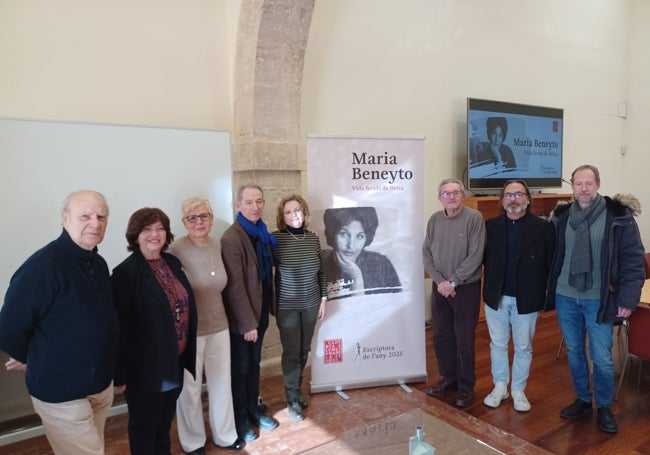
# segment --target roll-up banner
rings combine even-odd
[[[321,392],[382,385],[426,381],[426,369],[424,279],[421,252],[423,237],[423,137],[340,137],[308,136],[307,141],[309,202],[311,213],[311,229],[319,234],[326,268],[328,295],[327,315],[318,325],[313,339],[311,358],[311,392]]]

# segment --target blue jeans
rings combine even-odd
[[[576,394],[581,401],[592,403],[592,394],[590,388],[590,371],[586,353],[586,334],[589,338],[589,345],[590,357],[593,364],[593,395],[597,407],[610,407],[614,391],[614,364],[611,351],[613,344],[612,336],[613,330],[613,323],[597,323],[597,317],[600,304],[600,299],[578,299],[556,294],[556,309],[559,324],[566,343],[568,360]]]
[[[502,382],[508,385],[509,379],[509,367],[508,346],[510,338],[511,328],[514,348],[514,353],[512,369],[512,379],[511,390],[524,392],[526,385],[532,360],[532,341],[534,337],[538,312],[523,314],[518,314],[516,298],[503,295],[500,300],[497,311],[485,304],[485,314],[490,336],[491,369],[494,382]]]

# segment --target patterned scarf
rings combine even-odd
[[[582,292],[591,288],[593,284],[592,272],[593,268],[591,251],[590,232],[590,226],[593,222],[605,210],[606,205],[603,197],[597,194],[593,201],[586,209],[582,210],[576,200],[569,209],[569,223],[571,227],[575,232],[575,240],[572,253],[569,272],[569,285],[578,291]]]

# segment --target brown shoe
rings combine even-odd
[[[455,405],[460,408],[468,407],[473,403],[474,399],[474,394],[473,390],[469,389],[459,390],[455,401]]]
[[[426,390],[427,395],[434,397],[439,397],[457,389],[458,384],[456,380],[452,380],[443,379],[431,387]]]

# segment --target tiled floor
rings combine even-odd
[[[345,391],[351,399],[345,400],[333,392],[310,395],[310,407],[305,410],[306,419],[301,422],[290,421],[281,393],[283,388],[280,376],[263,380],[262,392],[270,413],[281,423],[274,431],[263,431],[257,439],[249,443],[241,453],[252,454],[299,454],[332,441],[351,430],[399,416],[415,409],[420,408],[433,414],[456,427],[473,433],[505,453],[519,453],[523,448],[526,453],[545,453],[526,442],[486,424],[463,412],[459,411],[439,400],[433,399],[416,389],[409,393],[397,385]],[[126,432],[126,414],[109,418],[106,431],[106,455],[129,454]],[[40,437],[0,448],[0,455],[40,455],[52,453],[44,437]],[[208,442],[205,453],[210,455],[232,453],[232,451],[221,449]],[[173,440],[172,454],[182,454],[174,425],[171,432]]]

